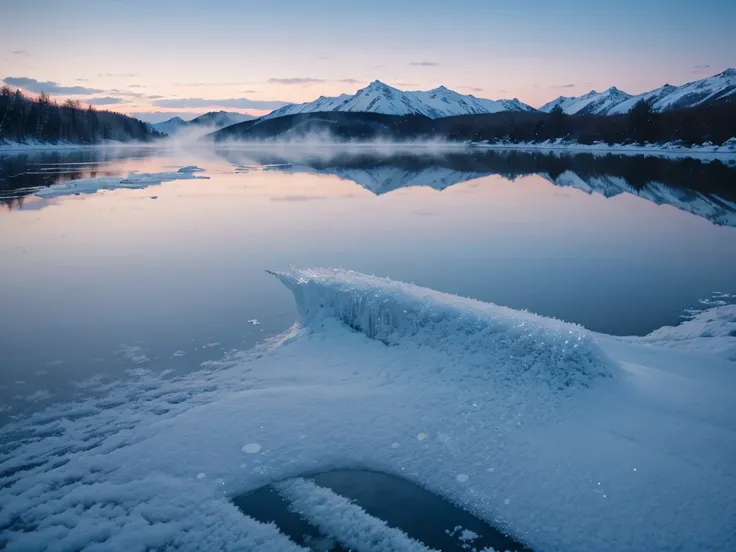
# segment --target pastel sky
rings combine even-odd
[[[60,99],[69,97],[150,120],[161,120],[176,114],[190,116],[216,109],[261,114],[285,102],[305,102],[321,96],[353,92],[376,78],[401,89],[430,89],[442,84],[463,93],[494,99],[515,97],[536,107],[560,95],[574,95],[615,86],[635,94],[666,84],[682,84],[736,66],[736,0],[522,0],[372,0],[368,2],[332,0],[0,0],[0,80],[33,93],[43,89]]]

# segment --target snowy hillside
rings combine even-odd
[[[554,107],[559,105],[566,114],[607,115],[612,108],[632,97],[631,95],[616,88],[612,87],[607,90],[600,93],[594,90],[584,95],[576,97],[567,97],[561,96],[538,109],[540,111],[549,113]]]
[[[163,122],[150,124],[150,127],[159,132],[162,132],[171,136],[192,125],[201,126],[213,126],[218,129],[246,121],[254,119],[254,117],[249,115],[232,112],[219,111],[215,112],[209,112],[188,121],[184,121],[181,117],[175,117]]]
[[[492,100],[477,98],[471,95],[462,95],[443,86],[429,91],[416,91],[404,92],[376,80],[366,87],[359,90],[353,95],[343,94],[337,97],[321,97],[312,102],[284,106],[265,116],[264,120],[292,114],[330,111],[357,112],[369,112],[393,115],[419,114],[432,118],[437,118],[457,115],[495,113],[505,111],[535,111],[532,107],[522,103],[516,99],[510,100]]]
[[[558,104],[566,114],[582,114],[611,115],[627,113],[637,102],[643,99],[653,102],[654,109],[658,111],[677,108],[692,107],[706,102],[719,100],[731,97],[736,98],[736,69],[728,69],[722,73],[706,78],[679,86],[666,85],[651,91],[634,96],[613,87],[601,93],[594,90],[584,95],[575,97],[566,97],[562,96],[542,106],[538,111],[549,112]]]
[[[695,106],[710,101],[720,100],[729,97],[736,98],[736,69],[729,69],[716,75],[680,86],[672,86],[667,84],[662,87],[646,93],[638,95],[620,103],[610,110],[610,114],[626,113],[639,101],[643,99],[653,102],[654,109],[658,111],[670,109]]]

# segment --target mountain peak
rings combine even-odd
[[[390,86],[386,84],[379,80],[374,80],[365,88],[370,89],[378,89],[391,88]]]
[[[728,68],[721,73],[715,76],[718,77],[736,77],[736,69],[734,68]]]

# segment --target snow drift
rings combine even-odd
[[[403,283],[342,270],[321,270],[285,272],[272,272],[294,294],[303,325],[315,325],[327,317],[333,317],[352,328],[388,345],[409,345],[456,351],[463,359],[465,368],[482,370],[497,383],[530,379],[544,382],[553,387],[588,386],[600,377],[612,377],[612,362],[600,349],[590,332],[579,326],[487,303],[440,293]]]

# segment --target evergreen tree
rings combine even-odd
[[[562,138],[567,136],[571,130],[571,126],[569,122],[569,116],[563,110],[560,105],[557,105],[550,111],[547,123],[547,138]]]
[[[642,99],[633,106],[628,115],[629,130],[631,134],[636,141],[641,143],[648,142],[654,142],[657,138],[657,131],[658,113],[654,110],[652,105],[649,101]]]

